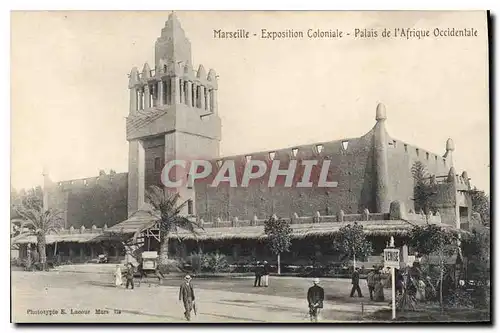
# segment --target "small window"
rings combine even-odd
[[[245,158],[247,163],[251,160],[252,156],[250,155],[249,155],[245,156]]]
[[[404,148],[405,152],[408,152],[408,145],[406,144],[404,144]]]
[[[420,149],[416,148],[416,155],[419,156],[419,150]]]
[[[274,160],[275,156],[276,153],[274,152],[270,152],[269,154],[269,158],[272,160]]]
[[[162,168],[161,163],[162,165],[161,160],[161,158],[159,157],[155,157],[154,162],[154,168],[155,172],[160,172]]]
[[[297,156],[298,152],[298,148],[293,148],[292,151],[292,156],[295,157]]]
[[[444,157],[443,159],[443,163],[445,166],[446,162],[446,159]]]
[[[317,153],[321,154],[324,149],[324,146],[322,145],[317,145],[316,148]]]
[[[426,156],[427,161],[429,158],[429,153],[427,151]]]
[[[346,151],[348,147],[349,141],[345,140],[347,141],[342,141],[342,146],[343,150],[344,150]]]
[[[83,182],[86,187],[88,184],[87,180],[85,179],[84,178]]]
[[[436,154],[435,158],[436,162],[438,158]]]
[[[188,202],[188,214],[191,215],[193,214],[193,200],[189,199]]]
[[[393,140],[393,144],[395,148],[397,143],[396,140]]]

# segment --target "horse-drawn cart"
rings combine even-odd
[[[161,278],[164,278],[163,274],[159,271],[158,262],[158,253],[154,251],[146,251],[141,254],[141,261],[139,264],[138,271],[140,276],[139,281],[139,286],[144,278],[154,278],[158,280],[158,284],[162,283],[161,282]]]

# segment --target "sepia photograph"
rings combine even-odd
[[[164,11],[11,11],[10,16],[11,175],[10,182],[10,271],[11,323],[310,323],[491,323],[490,146],[490,14],[487,10],[463,11]]]

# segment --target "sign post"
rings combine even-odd
[[[399,249],[394,248],[393,239],[391,236],[391,243],[389,247],[384,250],[384,267],[391,267],[392,289],[392,320],[396,319],[396,305],[395,298],[396,300],[395,285],[395,268],[400,268],[400,253]]]

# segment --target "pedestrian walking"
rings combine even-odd
[[[191,312],[195,307],[195,298],[194,291],[193,287],[191,283],[191,279],[190,275],[186,275],[185,277],[185,281],[181,284],[179,294],[179,301],[183,302],[185,312],[184,313],[186,320],[189,321],[191,320]]]
[[[270,266],[267,261],[264,261],[263,270],[263,283],[264,287],[268,287],[269,285],[269,280]]]
[[[261,286],[262,270],[261,266],[259,261],[257,261],[254,271],[255,273],[254,287],[257,287],[258,284],[259,288]]]
[[[120,265],[116,265],[116,268],[114,273],[115,279],[115,286],[118,287],[122,285],[123,283],[122,277],[122,273]]]
[[[132,291],[134,288],[134,267],[132,263],[129,263],[128,266],[126,273],[126,289],[128,289],[130,284]]]
[[[309,309],[309,314],[311,322],[318,322],[321,309],[323,308],[324,296],[324,290],[319,284],[320,281],[318,277],[313,280],[313,285],[308,289],[307,298]]]
[[[373,300],[373,295],[375,287],[375,279],[374,281],[375,270],[371,270],[367,275],[367,284],[369,292],[370,298],[370,300]]]
[[[356,290],[358,294],[358,297],[363,297],[359,284],[359,273],[357,268],[354,268],[354,270],[352,276],[352,287],[350,295],[350,297],[354,297],[354,294]]]

